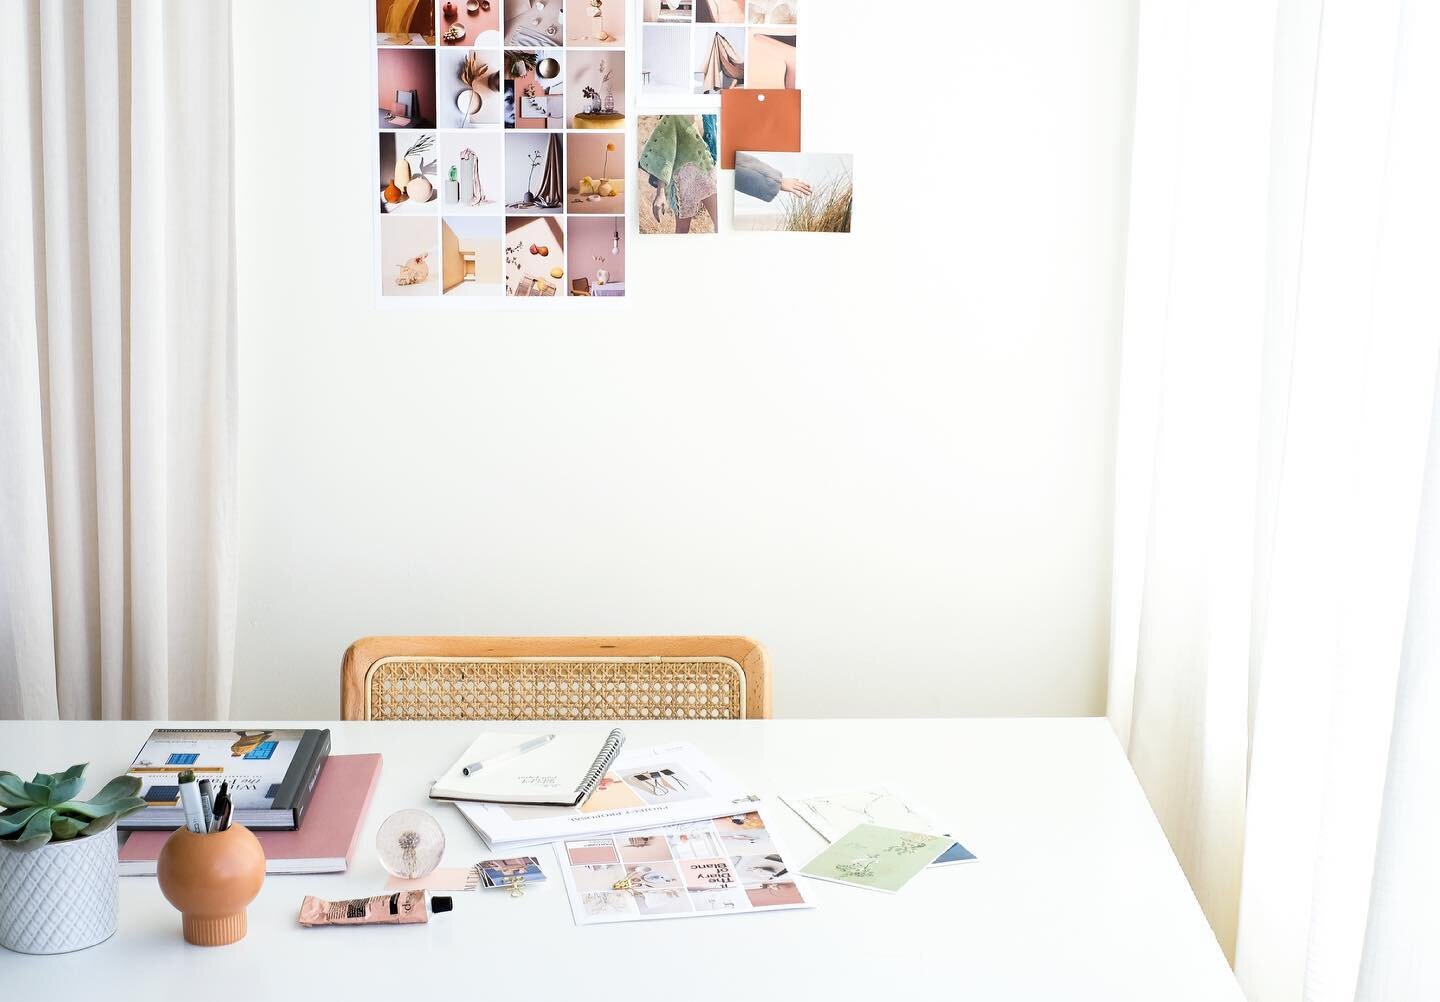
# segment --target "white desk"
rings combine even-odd
[[[209,1000],[298,998],[789,999],[914,998],[1122,1002],[1244,1002],[1241,993],[1105,720],[1049,720],[781,721],[625,724],[633,745],[690,739],[761,792],[824,792],[878,780],[925,802],[981,860],[925,873],[896,896],[810,881],[811,910],[576,928],[558,878],[535,887],[519,900],[499,891],[457,894],[455,911],[422,926],[300,929],[295,916],[305,893],[333,899],[381,893],[385,877],[372,850],[375,830],[386,815],[403,806],[432,806],[447,831],[446,865],[467,865],[482,856],[481,844],[452,807],[425,801],[426,784],[466,745],[477,724],[332,723],[334,753],[380,751],[386,763],[351,872],[324,876],[271,876],[249,911],[249,936],[236,946],[209,949],[183,944],[178,919],[151,878],[121,878],[119,932],[101,946],[59,958],[0,953],[0,976],[9,998],[41,998],[58,985],[100,985],[113,1002],[188,990]],[[27,775],[89,760],[92,786],[124,770],[152,724],[0,722],[0,766]],[[801,865],[821,846],[818,837],[776,800],[763,808],[789,857]],[[556,866],[548,849],[538,853],[549,872]]]

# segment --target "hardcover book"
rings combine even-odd
[[[209,779],[215,795],[223,782],[234,805],[233,821],[255,830],[293,830],[299,828],[309,804],[319,772],[329,752],[331,737],[329,729],[255,729],[236,730],[218,729],[155,729],[136,756],[128,773],[141,779],[140,797],[148,803],[145,808],[119,820],[120,830],[171,830],[184,825],[184,812],[179,799],[179,772],[191,770],[199,780]]]

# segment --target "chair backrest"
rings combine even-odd
[[[762,646],[749,638],[734,636],[656,637],[439,637],[393,636],[364,638],[352,644],[343,657],[341,677],[341,715],[344,720],[567,719],[729,719],[770,717],[769,666]]]

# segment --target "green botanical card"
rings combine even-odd
[[[953,838],[904,831],[872,824],[861,824],[835,841],[803,868],[801,872],[812,877],[895,893],[956,842]]]

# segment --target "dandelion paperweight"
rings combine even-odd
[[[424,877],[436,869],[444,852],[445,840],[443,830],[431,814],[421,809],[405,809],[391,815],[381,824],[376,841],[377,852],[384,868],[395,877],[413,879]]]

